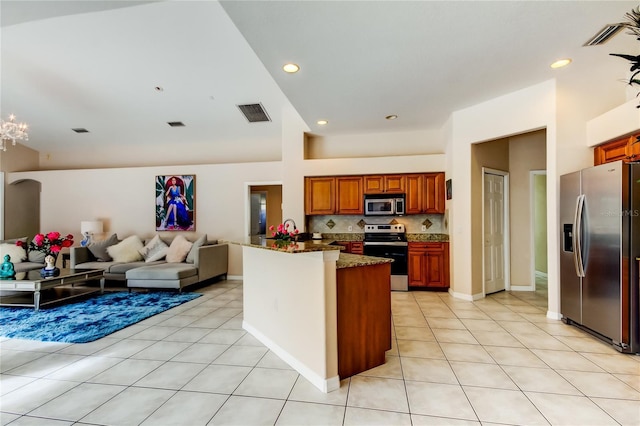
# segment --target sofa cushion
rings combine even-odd
[[[168,249],[166,257],[166,261],[170,263],[178,263],[183,262],[186,258],[190,250],[194,243],[188,241],[184,236],[178,234],[174,239]]]
[[[205,233],[204,235],[198,238],[193,244],[186,258],[186,262],[189,263],[194,263],[199,247],[200,247],[207,244],[207,236]]]
[[[27,254],[24,248],[20,246],[18,246],[14,243],[0,243],[0,263],[4,261],[4,256],[9,254],[11,263],[19,263],[27,260]]]
[[[162,259],[166,256],[168,249],[168,245],[161,240],[157,233],[143,248],[140,252],[146,262],[153,262]]]
[[[148,263],[144,261],[133,261],[135,262],[121,263],[115,263],[109,267],[108,272],[114,274],[124,274],[129,270],[146,266],[166,263],[163,261],[156,261]]]
[[[107,247],[107,253],[112,257],[115,262],[135,262],[143,259],[140,251],[143,247],[143,243],[137,235],[133,235],[126,238],[117,244]]]
[[[114,245],[118,243],[119,241],[116,234],[112,234],[108,239],[102,241],[94,242],[89,244],[88,248],[92,255],[99,261],[103,261],[108,262],[113,260],[111,256],[107,253],[107,248]]]
[[[101,270],[108,271],[110,267],[117,263],[112,261],[108,262],[102,261],[92,261],[80,263],[75,265],[74,269],[79,270]]]
[[[145,266],[133,269],[126,272],[126,278],[130,279],[167,280],[177,280],[197,275],[197,268],[191,264],[181,263],[163,263],[157,265],[149,266]]]
[[[29,262],[44,264],[45,262],[46,253],[42,251],[36,250],[29,250],[28,246],[29,246],[27,237],[22,237],[24,238],[16,239],[23,242],[23,246],[26,252],[26,257]]]
[[[31,270],[35,270],[40,269],[44,266],[40,263],[35,263],[27,261],[26,262],[22,262],[14,265],[14,267],[16,274],[27,272]],[[16,278],[21,279],[23,279],[17,276],[16,277]]]

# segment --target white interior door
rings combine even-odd
[[[505,210],[505,175],[501,174],[494,174],[486,171],[483,173],[484,179],[483,195],[484,199],[483,226],[484,240],[484,288],[485,294],[494,293],[498,291],[505,290],[506,286],[505,235],[505,219],[506,215]]]

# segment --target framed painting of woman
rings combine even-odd
[[[195,175],[167,175],[165,176],[156,176],[155,191],[156,231],[195,231]]]

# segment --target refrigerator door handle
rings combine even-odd
[[[580,277],[584,277],[585,275],[582,251],[582,228],[583,224],[582,219],[585,200],[585,195],[583,193],[577,197],[574,221],[574,263],[576,270],[576,274]]]

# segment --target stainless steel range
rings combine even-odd
[[[383,224],[367,224],[364,229],[364,255],[388,258],[395,260],[391,264],[391,290],[402,291],[408,291],[408,263],[407,259],[408,255],[408,246],[404,224],[381,225]]]

